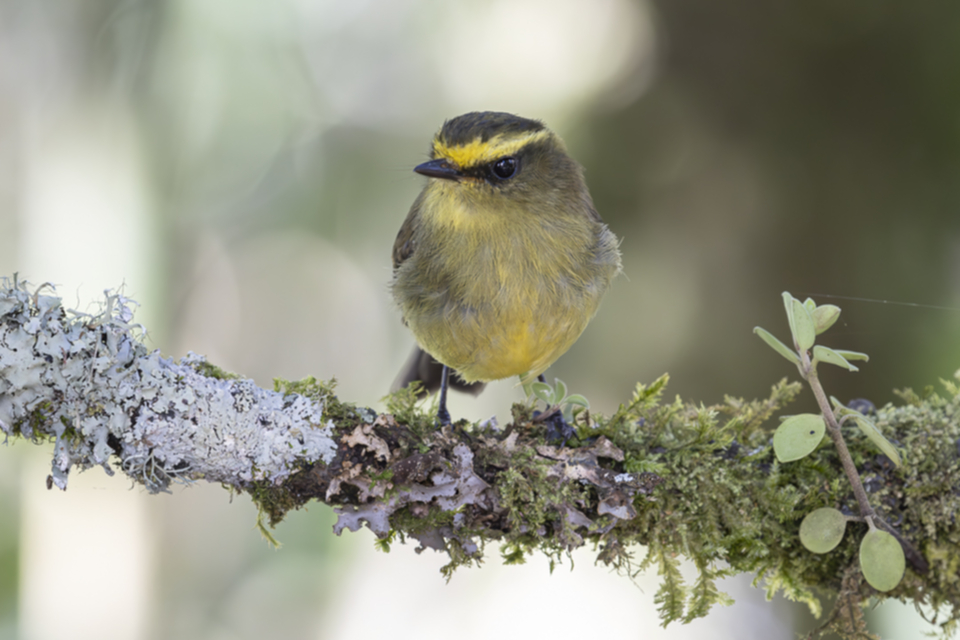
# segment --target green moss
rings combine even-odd
[[[542,492],[551,490],[546,485],[546,472],[549,467],[546,461],[540,460],[527,449],[520,451],[510,459],[511,463],[498,477],[499,498],[509,515],[508,525],[513,529],[535,530],[546,522],[545,508],[547,503],[546,495]]]
[[[307,501],[296,499],[291,491],[287,489],[286,485],[278,486],[268,481],[255,481],[246,489],[258,510],[258,526],[263,533],[262,521],[265,517],[268,525],[272,528],[279,524],[288,512],[303,505]]]
[[[525,564],[527,555],[531,552],[530,545],[525,545],[514,542],[507,542],[502,545],[500,549],[501,557],[506,565],[516,565]]]
[[[343,416],[356,410],[353,404],[341,402],[334,393],[336,385],[336,378],[326,381],[318,381],[314,376],[309,376],[300,380],[292,381],[281,378],[274,378],[274,391],[286,395],[296,394],[301,395],[315,402],[323,404],[325,413],[329,412],[332,419]]]
[[[569,526],[565,521],[559,509],[563,506],[576,504],[584,498],[584,493],[574,483],[560,482],[549,474],[553,462],[534,454],[533,448],[520,448],[511,456],[505,469],[499,474],[497,484],[500,502],[508,515],[504,534],[507,544],[503,552],[505,562],[518,563],[523,555],[537,550],[547,555],[553,565],[562,561],[568,550],[566,542],[570,536]]]
[[[390,518],[391,524],[395,530],[400,531],[407,535],[415,535],[435,530],[452,524],[456,513],[455,511],[445,511],[435,505],[417,505],[421,507],[426,507],[425,513],[414,514],[409,506],[393,513]]]
[[[386,406],[388,414],[393,415],[398,424],[404,425],[416,438],[421,445],[430,440],[437,429],[436,422],[436,405],[430,405],[429,409],[424,407],[429,401],[424,401],[418,396],[421,392],[419,382],[394,392],[382,399]],[[421,448],[420,452],[425,453],[427,449]]]
[[[396,529],[392,529],[387,535],[381,538],[375,538],[374,545],[377,550],[388,554],[392,545],[398,538],[401,543],[405,542],[405,538],[400,531]]]
[[[841,544],[825,556],[804,550],[798,538],[799,523],[812,509],[827,506],[857,510],[833,447],[826,443],[805,459],[785,464],[777,462],[770,445],[773,418],[801,389],[797,383],[778,382],[767,398],[750,401],[728,397],[722,405],[708,407],[664,398],[666,375],[649,385],[638,385],[634,395],[609,418],[587,412],[579,413],[575,424],[584,445],[602,434],[624,453],[624,462],[602,461],[615,471],[656,473],[663,481],[650,496],[638,495],[633,504],[638,516],[619,522],[596,516],[599,497],[581,484],[560,482],[550,475],[555,462],[536,454],[536,445],[543,443],[543,425],[532,423],[528,405],[514,405],[514,422],[501,434],[478,427],[437,431],[433,409],[410,389],[388,396],[387,403],[398,424],[393,443],[400,442],[396,456],[412,451],[447,453],[453,438],[473,442],[475,470],[497,490],[502,516],[496,521],[470,520],[470,507],[465,507],[461,539],[447,539],[450,562],[443,570],[448,578],[457,567],[477,564],[483,555],[466,553],[461,540],[498,541],[504,561],[515,565],[536,551],[546,554],[553,565],[566,559],[570,541],[578,535],[597,549],[597,559],[629,576],[650,568],[663,577],[655,598],[664,621],[686,622],[706,614],[714,604],[728,604],[730,599],[717,588],[717,581],[730,574],[751,573],[768,592],[806,603],[816,615],[821,611],[820,597],[861,604],[876,594],[862,584],[856,569],[858,544],[867,527],[851,522]],[[960,392],[956,383],[945,382],[947,394],[900,392],[907,405],[882,407],[874,418],[878,428],[899,447],[905,465],[895,472],[858,429],[845,429],[850,450],[879,513],[921,549],[933,570],[922,576],[908,569],[903,582],[886,596],[946,607],[945,631],[957,626],[953,615],[960,607],[960,530],[954,516],[960,509],[960,460],[958,456]],[[402,509],[390,517],[394,530],[382,546],[408,535],[451,526],[456,514],[429,504],[425,512]],[[309,394],[324,401],[349,429],[361,419],[358,409],[334,399],[331,386],[309,380],[304,383],[278,383],[278,390]],[[298,504],[273,487],[262,486],[254,496],[269,521]],[[572,530],[561,515],[565,505],[572,505],[599,524],[596,531]],[[688,582],[679,571],[680,556],[690,559],[698,573]],[[387,469],[374,473],[374,482],[392,482],[394,477]],[[496,444],[512,433],[518,441],[508,450]],[[633,554],[640,544],[647,550],[638,563]]]
[[[638,503],[639,516],[616,530],[621,544],[648,544],[648,554],[640,568],[656,567],[664,577],[656,599],[665,621],[686,620],[705,614],[711,604],[725,601],[715,587],[716,578],[728,572],[756,574],[771,595],[779,591],[789,598],[807,603],[816,615],[821,607],[813,587],[827,596],[839,594],[846,568],[856,566],[858,545],[867,527],[851,523],[839,548],[820,557],[800,546],[797,532],[803,516],[819,506],[856,508],[832,446],[826,445],[804,460],[782,465],[776,462],[768,445],[769,431],[759,426],[796,393],[794,387],[780,383],[767,400],[747,403],[731,398],[715,412],[676,402],[666,405],[650,404],[638,412],[647,389],[639,388],[634,401],[615,415],[618,424],[604,423],[598,429],[627,451],[626,470],[656,470],[664,479],[655,503]],[[891,475],[888,462],[857,429],[847,430],[849,447],[881,517],[899,525],[901,532],[923,550],[934,570],[924,576],[909,570],[902,584],[886,596],[949,606],[945,630],[956,625],[952,617],[960,601],[960,581],[956,581],[960,542],[954,515],[960,508],[960,460],[958,456],[960,401],[955,383],[946,382],[947,399],[932,393],[901,392],[910,405],[883,407],[876,416],[877,426],[902,449],[905,466]],[[683,583],[670,556],[679,552],[692,560],[700,574],[692,586]],[[860,586],[862,603],[872,592]]]
[[[387,468],[380,472],[376,473],[370,475],[371,485],[371,489],[375,488],[380,482],[388,483],[394,478],[394,470]],[[388,497],[385,493],[385,497]]]
[[[193,361],[189,364],[196,372],[205,377],[223,380],[234,380],[243,379],[243,376],[227,371],[205,360]]]
[[[792,518],[803,495],[782,484],[772,471],[772,455],[768,447],[746,462],[748,447],[764,447],[761,424],[799,392],[799,384],[778,383],[766,400],[747,402],[729,397],[723,406],[707,407],[683,403],[680,399],[664,404],[661,400],[667,380],[665,375],[650,385],[638,385],[631,402],[621,406],[609,420],[599,419],[593,432],[604,435],[625,453],[624,470],[631,472],[654,472],[664,479],[653,502],[641,497],[634,503],[639,516],[615,527],[598,558],[627,574],[655,567],[663,578],[655,599],[665,621],[688,621],[706,614],[713,604],[729,604],[729,599],[716,587],[716,580],[729,574],[764,569],[780,547],[777,539],[790,535],[783,522]],[[698,570],[698,578],[689,586],[678,571],[678,552],[691,559]],[[647,554],[637,567],[627,549],[638,544],[647,546]],[[775,500],[775,517],[761,511],[761,505]]]
[[[15,421],[11,426],[10,436],[23,437],[23,426],[27,425],[31,434],[31,441],[37,443],[54,439],[53,437],[47,434],[51,418],[49,417],[55,412],[55,405],[50,401],[41,401],[25,418]],[[64,436],[69,438],[76,437],[76,430],[62,417],[61,421],[65,426]]]
[[[875,421],[887,437],[897,443],[902,455],[903,465],[897,472],[895,483],[870,483],[871,501],[882,506],[881,514],[890,522],[902,521],[900,531],[918,546],[931,566],[930,572],[923,577],[908,569],[903,581],[889,596],[914,599],[936,608],[948,604],[952,609],[953,617],[941,623],[945,632],[959,630],[956,617],[960,611],[960,581],[957,576],[960,553],[960,526],[955,515],[960,511],[960,497],[956,489],[960,484],[960,458],[957,453],[960,440],[960,390],[954,381],[941,381],[947,394],[924,393],[921,397],[909,390],[900,393],[910,404],[902,407],[886,406],[878,410]],[[877,468],[879,456],[869,454],[865,463],[868,471]],[[869,451],[869,445],[865,443],[860,447]]]
[[[336,378],[325,381],[318,381],[314,376],[309,376],[298,381],[290,381],[280,378],[274,378],[274,391],[285,395],[298,394],[323,405],[323,415],[325,420],[332,420],[338,433],[351,432],[358,424],[372,420],[377,414],[369,409],[359,409],[355,404],[341,401],[335,393],[336,383]]]
[[[667,576],[657,597],[666,620],[688,620],[705,614],[712,604],[727,603],[729,599],[716,588],[716,580],[732,572],[768,566],[778,544],[769,540],[797,534],[780,521],[795,518],[795,510],[806,494],[768,477],[773,457],[768,448],[746,465],[739,463],[747,446],[757,447],[765,436],[760,426],[799,392],[799,384],[780,381],[767,399],[749,402],[731,398],[721,407],[692,406],[678,399],[663,405],[662,398],[668,379],[665,375],[649,385],[638,385],[632,399],[608,419],[581,411],[577,425],[582,439],[604,435],[626,454],[621,470],[632,472],[654,472],[666,479],[653,502],[641,497],[634,503],[639,515],[633,520],[621,522],[603,537],[578,532],[598,547],[600,560],[628,574],[637,571],[630,547],[642,543],[650,548],[639,569],[655,566]],[[499,538],[505,563],[522,563],[527,555],[539,551],[548,556],[552,566],[566,559],[570,539],[576,535],[561,515],[563,506],[584,505],[583,512],[595,514],[598,497],[577,484],[560,482],[549,474],[554,462],[537,455],[530,439],[542,438],[542,425],[531,425],[530,407],[520,403],[513,407],[514,422],[501,437],[519,429],[521,445],[509,457],[497,448],[479,448],[474,467],[491,473],[507,520],[495,530],[477,530],[476,535]],[[437,431],[432,413],[425,410],[412,389],[394,394],[387,399],[389,411],[427,443]],[[417,532],[443,525],[443,515],[432,511],[428,517],[414,517],[405,509],[390,520],[398,530]],[[692,559],[700,575],[689,587],[675,569],[678,551]],[[773,519],[757,509],[765,501],[774,503],[777,517]],[[717,568],[732,557],[738,567]],[[449,570],[460,564],[452,560]],[[809,473],[818,475],[816,465]]]
[[[457,539],[449,539],[447,542],[447,551],[450,561],[440,569],[441,573],[448,582],[452,577],[455,570],[461,567],[470,566],[479,566],[482,562],[483,555],[482,546],[478,553],[474,554],[469,553]]]

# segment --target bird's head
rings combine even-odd
[[[446,121],[433,140],[429,160],[413,169],[418,173],[437,180],[437,184],[427,186],[440,189],[449,194],[451,190],[467,200],[487,204],[513,204],[525,209],[551,207],[577,206],[586,190],[579,165],[568,156],[563,141],[539,121],[499,112],[471,112]]]

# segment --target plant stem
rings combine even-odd
[[[842,434],[840,426],[821,385],[815,368],[812,364],[808,352],[802,351],[801,356],[800,372],[812,390],[822,413],[827,426],[827,431],[835,445],[844,471],[851,485],[858,504],[860,515],[871,530],[877,527],[893,535],[899,542],[907,559],[916,572],[923,574],[929,570],[929,565],[925,558],[909,541],[878,515],[870,504],[869,500]]]
[[[801,354],[801,373],[808,383],[812,390],[826,422],[827,430],[837,450],[844,471],[851,485],[859,507],[860,516],[868,522],[878,520],[876,513],[871,505],[851,456],[845,442],[839,425],[825,393],[819,381],[817,373],[810,360],[809,354],[805,350]]]

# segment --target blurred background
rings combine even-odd
[[[267,387],[273,378],[337,377],[342,397],[376,408],[413,344],[388,296],[391,243],[423,180],[410,170],[427,157],[429,140],[445,119],[471,110],[501,110],[543,119],[562,136],[585,169],[597,208],[623,242],[624,269],[587,332],[551,372],[606,413],[628,398],[635,384],[671,373],[670,393],[710,405],[728,395],[755,398],[792,370],[750,333],[756,324],[786,336],[780,291],[840,305],[845,313],[824,342],[872,356],[859,373],[823,372],[830,393],[888,403],[895,387],[934,385],[960,366],[960,5],[886,0],[788,3],[679,0],[481,0],[459,3],[425,0],[84,0],[0,0],[0,274],[56,284],[68,307],[87,311],[117,287],[140,303],[137,319],[149,328],[148,345],[176,358],[192,350]],[[540,557],[521,567],[500,567],[493,547],[483,569],[462,570],[444,585],[439,555],[399,545],[388,555],[374,552],[370,532],[333,537],[331,511],[321,505],[290,515],[275,533],[285,546],[275,552],[260,539],[249,500],[201,483],[156,497],[96,469],[73,477],[67,493],[45,490],[50,450],[21,444],[0,449],[0,638],[307,638],[548,636],[791,638],[814,625],[804,607],[763,597],[746,576],[723,583],[738,603],[686,627],[657,628],[655,574],[630,581],[594,566],[590,552],[575,553],[576,569],[550,572]],[[456,398],[454,416],[505,419],[521,392],[509,381],[494,384],[480,399]],[[926,627],[906,609],[886,604],[870,615],[888,637],[917,638]],[[869,303],[828,297],[872,298],[927,306]]]

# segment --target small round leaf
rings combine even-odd
[[[867,582],[876,589],[883,592],[888,591],[896,587],[902,579],[905,569],[905,557],[901,546],[894,536],[882,530],[875,529],[868,532],[863,539],[860,546],[859,556],[862,573]]]
[[[554,403],[554,390],[549,384],[541,382],[534,382],[532,385],[532,391],[535,396],[547,404],[550,405]]]
[[[559,378],[555,378],[554,394],[553,395],[555,404],[561,402],[563,398],[567,397],[567,387],[565,383],[561,380]]]
[[[840,308],[834,305],[822,305],[811,311],[811,315],[814,322],[816,333],[819,335],[831,327],[839,317],[841,312]]]
[[[787,462],[801,459],[816,449],[824,435],[826,427],[823,417],[813,414],[799,414],[786,419],[777,429],[773,438],[773,445],[776,456],[780,462]]]
[[[809,550],[814,553],[821,554],[829,552],[837,546],[843,538],[847,521],[845,516],[838,510],[833,508],[820,508],[813,511],[806,516],[801,524],[799,532],[801,543]]]

